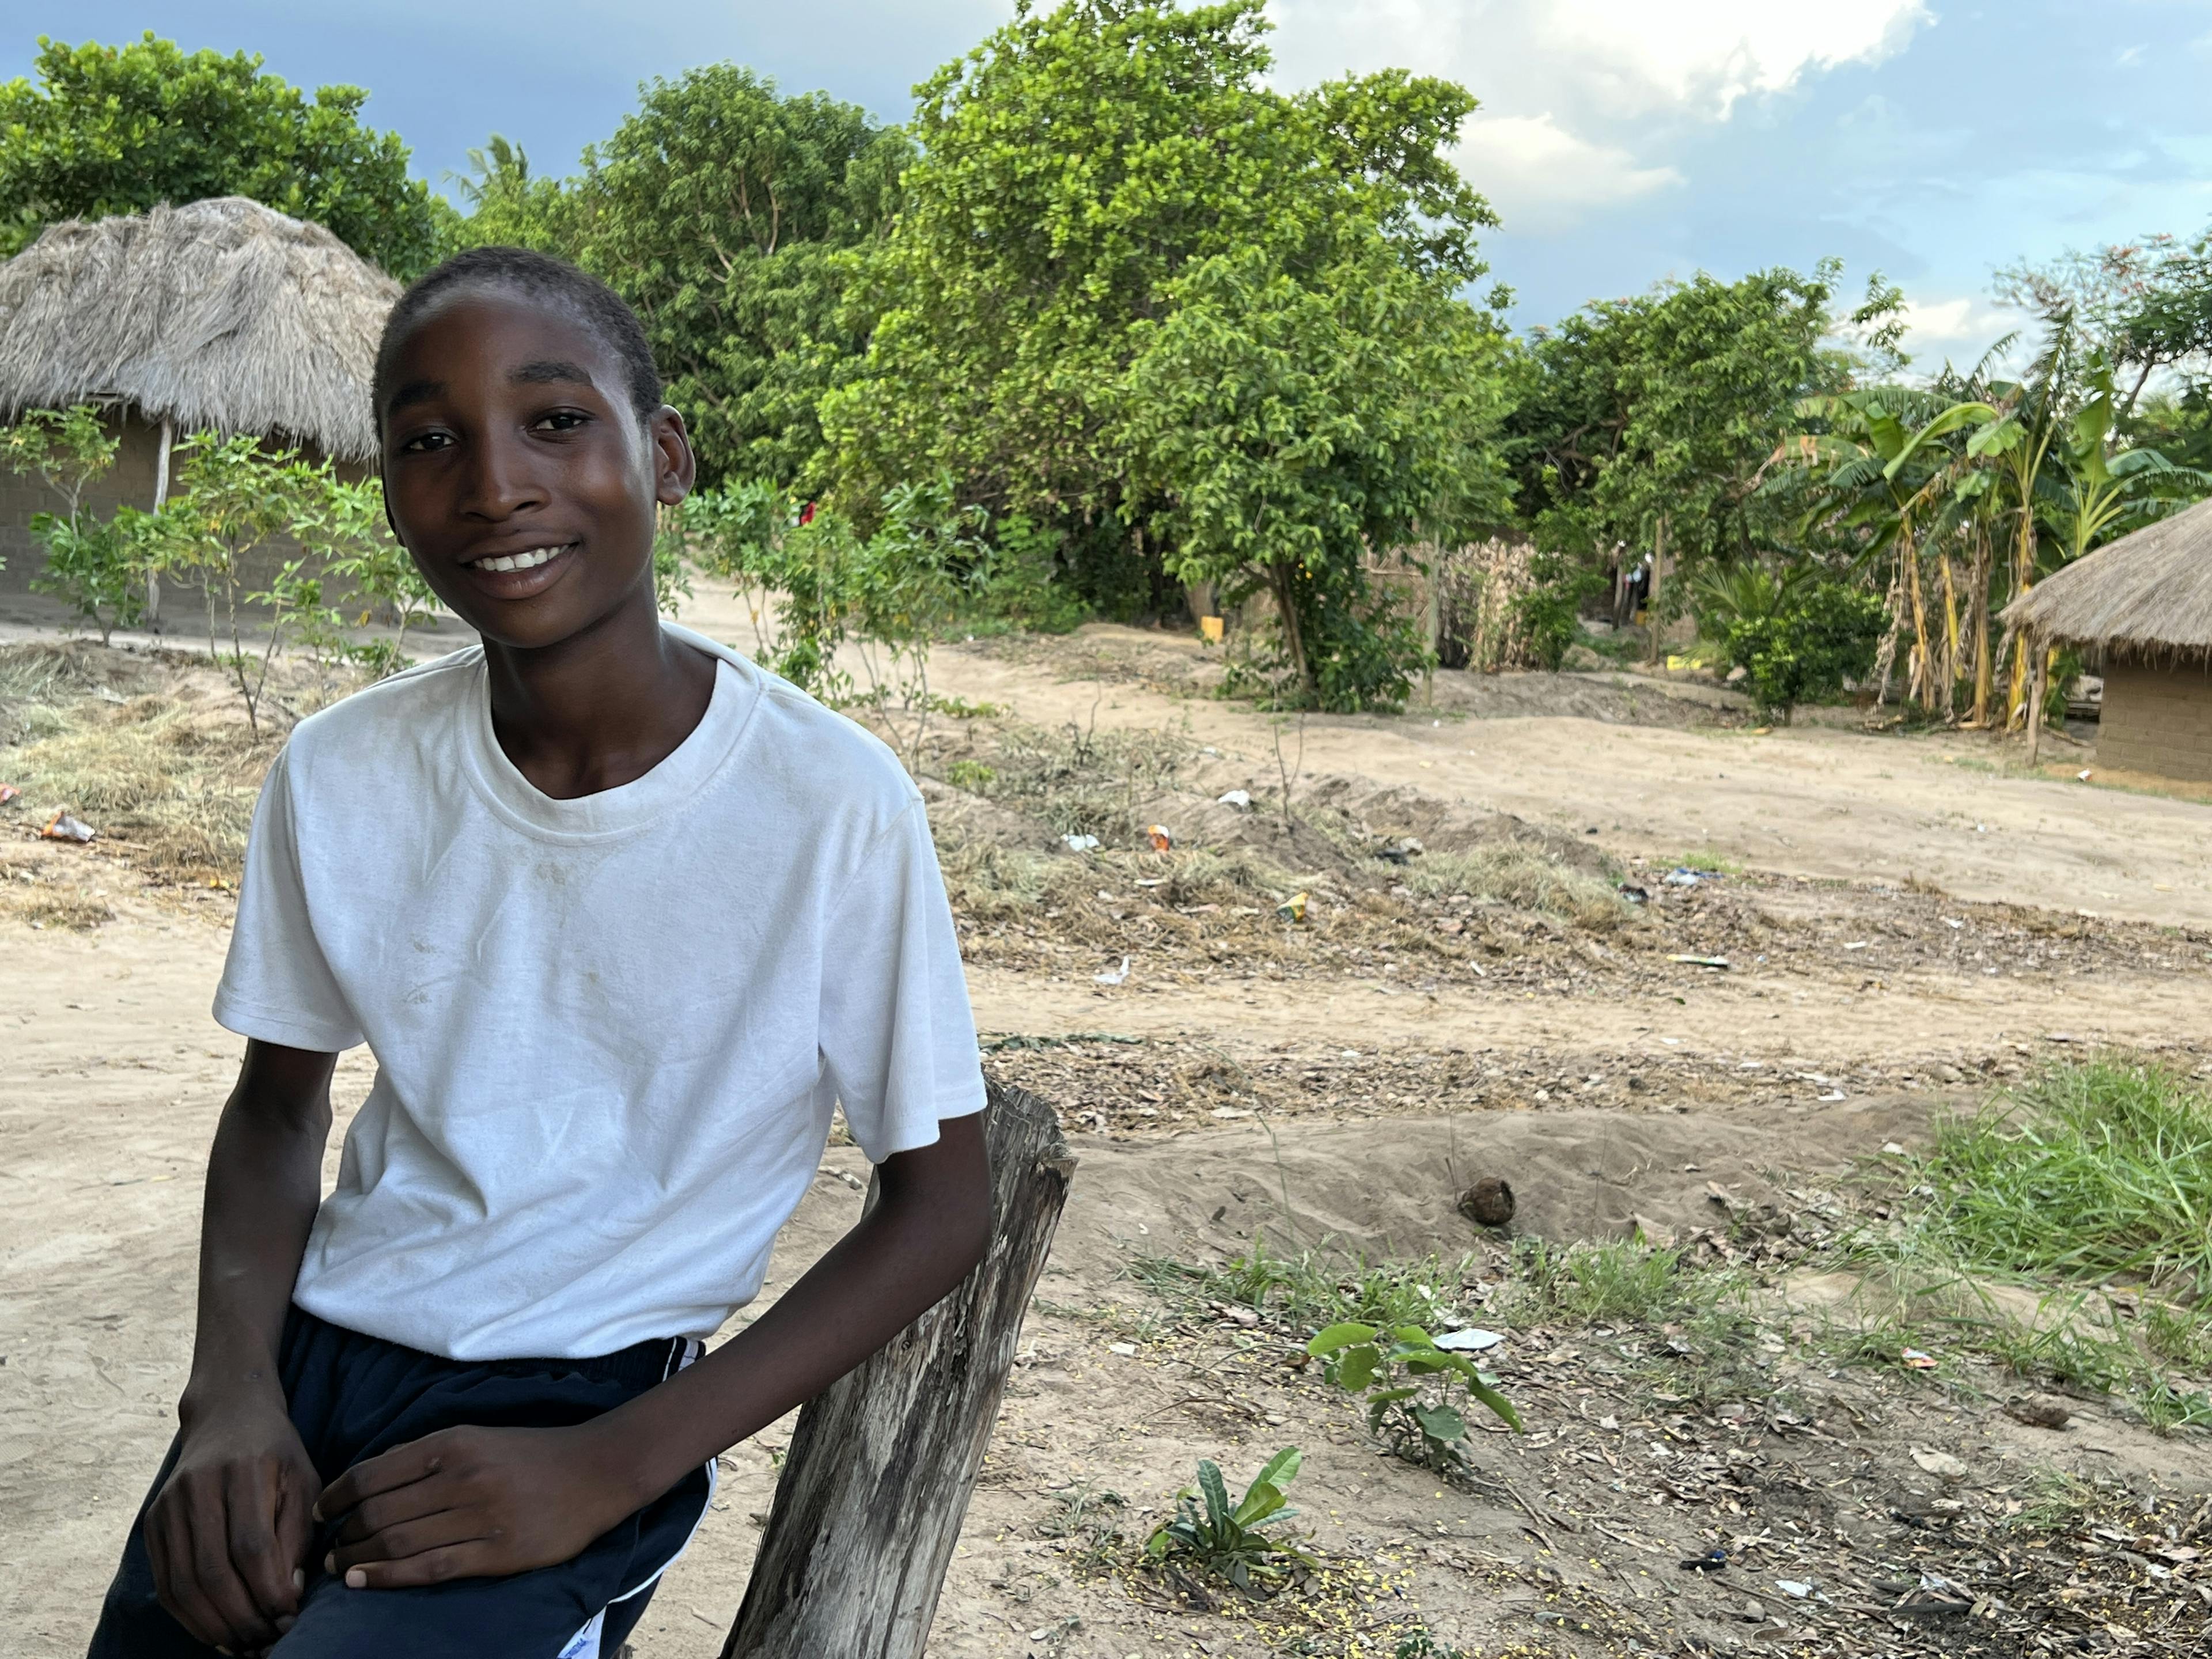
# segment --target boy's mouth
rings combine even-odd
[[[574,542],[518,550],[514,552],[487,556],[465,562],[463,568],[475,578],[478,586],[498,598],[515,599],[529,597],[550,584],[578,544]]]
[[[492,556],[470,562],[470,568],[488,572],[505,572],[532,568],[548,562],[574,544],[568,544],[526,550],[510,555]]]

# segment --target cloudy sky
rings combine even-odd
[[[2160,230],[2195,233],[2212,222],[2212,0],[1270,0],[1284,85],[1396,64],[1462,80],[1483,102],[1462,137],[1465,168],[1504,219],[1490,252],[1526,325],[1700,268],[1722,275],[1839,256],[1855,285],[1876,267],[1903,285],[1914,305],[1919,366],[1977,350],[2008,325],[1987,297],[1993,267]],[[568,168],[584,143],[612,130],[643,79],[724,57],[754,64],[791,89],[824,88],[896,119],[909,107],[911,84],[1009,15],[1012,0],[813,0],[803,8],[724,0],[663,0],[650,9],[592,0],[399,0],[344,9],[285,0],[200,0],[190,8],[134,0],[9,0],[0,33],[0,76],[28,72],[38,34],[115,41],[151,27],[191,46],[260,52],[272,70],[307,86],[343,80],[370,88],[368,118],[402,133],[434,185],[494,130],[521,142],[539,167]]]

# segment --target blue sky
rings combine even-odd
[[[2194,234],[2212,222],[2212,0],[1271,0],[1283,85],[1395,64],[1462,80],[1484,103],[1462,136],[1462,165],[1504,218],[1489,253],[1519,295],[1515,320],[1527,325],[1701,267],[1728,277],[1759,266],[1842,257],[1855,285],[1878,266],[1913,301],[1919,366],[1977,350],[2011,323],[1988,299],[1993,267],[2160,230]],[[632,106],[639,81],[724,57],[753,64],[793,90],[821,88],[896,119],[908,108],[910,85],[1010,15],[1010,0],[815,0],[805,7],[669,0],[651,9],[583,0],[388,0],[374,9],[242,0],[151,4],[129,0],[10,0],[0,40],[0,76],[28,73],[37,34],[115,41],[152,27],[186,46],[260,52],[271,70],[306,86],[346,81],[370,89],[368,119],[400,132],[434,185],[494,130],[524,143],[539,169],[564,170]]]

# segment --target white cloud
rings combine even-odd
[[[1393,65],[1461,80],[1500,112],[1526,115],[1561,102],[1549,93],[1577,89],[1595,112],[1618,117],[1671,110],[1723,118],[1744,96],[1783,91],[1807,75],[1853,63],[1874,63],[1903,48],[1917,27],[1930,21],[1926,0],[1273,0],[1278,51],[1286,71],[1297,81]]]
[[[1475,115],[1463,127],[1457,160],[1467,178],[1491,200],[1510,230],[1543,231],[1571,224],[1586,209],[1612,205],[1683,184],[1682,175],[1671,167],[1645,167],[1625,149],[1591,143],[1565,130],[1548,112],[1533,117]]]
[[[1745,96],[1784,91],[1807,75],[1851,64],[1877,62],[1905,46],[1916,27],[1929,20],[1923,0],[1549,0],[1540,7],[1539,33],[1612,81],[1615,94],[1632,101],[1626,112],[1673,106],[1692,113],[1725,118]]]
[[[1934,374],[1947,359],[1961,369],[1969,368],[2001,338],[2020,329],[2023,322],[2019,313],[2002,309],[1984,298],[1972,296],[1942,299],[1908,299],[1904,313],[1909,327],[1902,343],[1917,374]]]
[[[1682,127],[1724,121],[1744,100],[1780,93],[1806,78],[1850,63],[1875,62],[1902,48],[1929,16],[1926,0],[1271,0],[1280,76],[1289,86],[1393,66],[1464,83],[1483,106],[1464,131],[1463,155],[1470,180],[1492,198],[1511,229],[1540,232],[1564,229],[1587,211],[1681,185],[1684,178],[1668,161]]]

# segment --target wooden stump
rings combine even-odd
[[[1025,1310],[1048,1250],[1075,1164],[1050,1106],[1019,1091],[991,1086],[985,1134],[993,1171],[994,1233],[988,1256],[959,1287],[886,1346],[802,1408],[742,1607],[723,1650],[724,1659],[921,1659],[940,1589],[993,1429]]]

